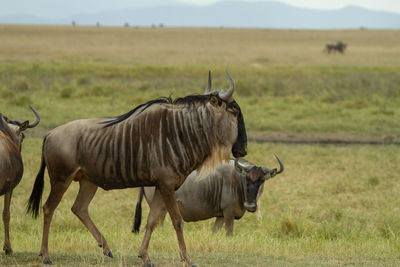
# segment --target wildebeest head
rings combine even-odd
[[[247,137],[245,125],[242,112],[239,106],[233,97],[234,87],[234,82],[231,76],[227,70],[226,73],[230,81],[230,88],[226,90],[222,89],[211,91],[212,84],[211,75],[211,71],[209,71],[208,85],[206,89],[204,94],[210,95],[211,101],[215,106],[219,106],[223,108],[228,112],[229,116],[229,120],[221,121],[221,130],[222,130],[225,124],[235,124],[238,130],[235,136],[231,136],[235,139],[232,149],[232,153],[235,158],[244,157],[247,153]],[[220,139],[225,142],[228,141],[223,131],[219,131],[221,134]]]
[[[23,140],[25,136],[23,132],[28,128],[32,128],[38,125],[40,121],[40,117],[38,113],[34,108],[30,106],[31,110],[34,112],[36,119],[31,125],[28,120],[23,122],[18,120],[11,120],[6,117],[7,116],[1,115],[0,116],[0,130],[1,130],[12,139],[15,144],[21,149],[21,145]]]
[[[284,168],[283,164],[279,158],[275,155],[280,165],[280,169],[278,171],[276,168],[271,170],[265,166],[259,167],[243,159],[239,159],[235,160],[235,169],[246,177],[245,188],[245,201],[243,204],[247,211],[251,212],[255,212],[257,209],[257,202],[262,192],[264,182],[269,179],[274,177],[274,176],[283,172]]]

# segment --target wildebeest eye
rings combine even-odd
[[[212,95],[210,97],[210,103],[215,106],[218,105],[219,100],[218,99],[216,96]]]

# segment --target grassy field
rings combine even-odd
[[[213,220],[185,224],[185,235],[188,248],[196,262],[202,266],[230,266],[301,265],[383,265],[392,266],[400,263],[400,217],[399,213],[400,201],[398,195],[400,184],[398,179],[400,154],[399,149],[391,146],[354,146],[350,147],[258,144],[250,143],[248,160],[271,167],[277,166],[272,154],[277,152],[285,164],[286,170],[283,174],[267,183],[260,204],[261,217],[248,213],[240,220],[235,222],[234,238],[226,238],[223,230],[215,235],[211,231]],[[91,216],[106,237],[116,258],[108,259],[102,253],[95,240],[70,210],[79,187],[74,182],[56,211],[52,225],[49,247],[55,263],[62,265],[82,265],[95,264],[107,266],[139,266],[141,261],[136,257],[143,235],[143,231],[137,236],[130,233],[137,196],[137,189],[116,190],[107,192],[99,189],[90,207]],[[15,191],[12,208],[12,239],[15,256],[0,256],[0,264],[40,265],[41,259],[37,256],[40,246],[42,227],[42,215],[36,220],[24,215],[25,205],[40,163],[41,138],[30,138],[25,141],[23,151],[26,169],[24,178]],[[178,249],[175,234],[168,218],[163,228],[157,228],[153,234],[150,246],[150,254],[158,266],[179,266]],[[46,181],[44,197],[48,195],[49,185]],[[144,204],[144,215],[148,214],[148,206]]]
[[[400,116],[400,67],[381,67],[377,68],[365,67],[272,67],[260,69],[235,67],[228,68],[236,81],[236,98],[241,106],[249,132],[263,132],[271,134],[310,134],[348,136],[369,136],[383,138],[389,136],[399,139],[400,120],[396,119]],[[101,116],[114,116],[127,112],[135,106],[148,100],[162,96],[180,97],[189,94],[201,94],[207,84],[207,68],[195,66],[183,67],[100,65],[49,63],[14,63],[0,66],[0,104],[9,117],[24,119],[32,116],[27,106],[32,105],[38,109],[43,119],[39,127],[32,132],[40,131],[40,135],[45,131],[73,119]],[[222,67],[214,67],[214,88],[228,87],[228,82]]]
[[[219,66],[230,67],[234,66],[247,67],[257,67],[282,65],[299,66],[397,66],[400,59],[400,31],[349,30],[335,31],[309,31],[287,30],[251,29],[154,28],[76,27],[67,26],[62,27],[0,26],[0,35],[2,39],[0,46],[0,62],[10,63],[19,62],[47,62],[90,63],[131,64],[173,66],[182,65],[215,67]],[[322,52],[327,42],[342,40],[348,44],[347,56],[328,56]]]
[[[400,31],[279,31],[264,29],[214,29],[71,27],[0,26],[0,111],[13,119],[34,119],[27,106],[31,104],[41,113],[41,124],[29,133],[23,144],[24,178],[16,189],[12,202],[11,232],[14,256],[0,256],[0,265],[17,265],[40,266],[39,252],[42,232],[42,214],[37,221],[23,214],[39,166],[42,137],[46,131],[73,119],[119,115],[148,100],[162,96],[176,97],[203,92],[207,82],[207,71],[212,69],[214,88],[229,86],[224,70],[229,70],[236,82],[236,96],[245,117],[248,134],[343,136],[400,139]],[[201,266],[288,266],[334,266],[339,265],[392,266],[400,264],[399,166],[400,152],[398,146],[317,146],[249,143],[249,160],[257,164],[275,167],[274,152],[285,162],[286,172],[267,184],[261,200],[260,217],[250,213],[235,223],[234,238],[226,238],[223,231],[215,235],[211,231],[213,220],[185,224],[185,236],[190,256]],[[90,207],[91,216],[108,241],[115,258],[109,259],[103,256],[94,239],[70,210],[79,187],[74,183],[67,192],[55,214],[51,230],[49,247],[53,262],[59,265],[139,266],[141,262],[136,256],[143,236],[130,234],[137,195],[136,188],[107,192],[99,190]],[[176,266],[180,264],[175,234],[168,219],[164,227],[156,229],[150,243],[150,255],[157,266]],[[341,39],[350,45],[345,55],[323,53],[324,43]],[[48,196],[49,184],[46,178],[44,199]],[[144,204],[146,216],[149,209]]]

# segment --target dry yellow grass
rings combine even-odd
[[[31,62],[59,62],[161,65],[165,66],[180,65],[237,66],[259,67],[273,65],[296,65],[307,66],[311,65],[346,66],[374,65],[379,66],[398,65],[400,61],[400,31],[352,30],[324,31],[274,30],[265,29],[165,28],[74,27],[70,26],[10,26],[0,25],[0,63]],[[323,50],[326,42],[341,40],[349,44],[345,55],[327,55]]]
[[[261,218],[248,213],[240,220],[236,221],[233,239],[225,237],[224,230],[214,235],[211,231],[213,220],[185,224],[185,238],[191,257],[201,266],[288,266],[328,266],[345,264],[375,266],[393,266],[399,264],[400,240],[400,219],[398,211],[400,204],[398,193],[400,186],[398,179],[400,151],[392,146],[381,147],[367,146],[338,147],[334,146],[314,146],[262,145],[250,143],[248,160],[270,167],[277,166],[271,153],[277,153],[285,164],[285,173],[267,182],[260,202]],[[103,256],[94,239],[70,209],[77,194],[78,185],[75,181],[66,193],[55,213],[51,230],[49,247],[54,263],[60,266],[85,266],[89,265],[112,266],[140,266],[140,260],[136,256],[143,237],[143,230],[138,236],[130,233],[137,196],[136,189],[115,190],[107,192],[100,189],[90,205],[90,213],[94,221],[107,239],[115,257],[111,259]],[[22,181],[15,191],[12,205],[11,236],[15,255],[11,257],[0,255],[0,265],[18,265],[41,266],[41,258],[36,256],[40,248],[43,219],[41,214],[36,221],[23,213],[40,163],[40,150],[42,139],[29,137],[24,143],[23,152],[26,170]],[[157,266],[180,266],[176,236],[168,217],[164,227],[156,229],[152,236],[149,252]],[[43,201],[47,198],[50,186],[46,175]],[[147,204],[143,204],[144,222],[149,210]]]

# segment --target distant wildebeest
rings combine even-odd
[[[232,160],[228,163],[220,166],[213,173],[202,179],[197,179],[197,172],[195,171],[190,174],[182,185],[175,193],[179,208],[184,221],[191,222],[208,219],[216,217],[213,228],[213,232],[219,230],[225,222],[226,235],[231,236],[233,232],[234,219],[239,219],[244,215],[245,211],[254,212],[257,210],[257,202],[263,191],[264,183],[267,180],[282,172],[284,167],[280,159],[276,156],[280,166],[280,170],[263,167],[259,167],[243,159]],[[152,207],[152,201],[155,191],[155,187],[141,187],[138,202],[136,206],[134,225],[132,232],[139,232],[141,220],[141,202],[144,195],[149,206]],[[166,213],[164,204],[160,216],[160,223],[163,224]]]
[[[3,218],[5,237],[3,249],[7,255],[13,253],[10,241],[9,234],[10,210],[11,199],[13,190],[19,183],[23,174],[23,163],[21,153],[21,145],[24,138],[24,132],[26,129],[35,127],[40,122],[40,116],[34,108],[30,107],[36,116],[36,120],[31,124],[27,121],[23,122],[16,120],[10,120],[2,114],[0,112],[0,196],[5,195],[4,199]]]
[[[229,158],[231,151],[234,157],[241,157],[247,155],[247,136],[243,116],[239,106],[233,98],[234,82],[227,71],[231,88],[207,95],[191,95],[177,99],[163,98],[152,100],[138,106],[127,113],[114,118],[98,118],[73,121],[55,128],[45,136],[42,151],[42,161],[28,205],[28,212],[37,217],[44,183],[44,172],[47,165],[51,187],[50,195],[43,207],[44,223],[42,244],[40,252],[46,264],[51,264],[48,248],[49,229],[53,214],[63,195],[73,180],[78,181],[81,186],[71,211],[81,220],[97,241],[106,256],[113,257],[106,240],[89,217],[88,206],[98,187],[108,190],[155,185],[154,206],[150,211],[146,227],[146,232],[140,248],[139,255],[146,266],[153,266],[147,252],[151,235],[157,223],[161,209],[160,203],[164,202],[169,213],[177,235],[181,258],[188,266],[193,264],[187,252],[183,235],[183,222],[175,197],[175,189],[179,188],[189,174],[196,169],[213,169],[216,165]]]
[[[331,52],[335,52],[336,51],[341,53],[342,54],[344,53],[347,46],[347,44],[342,42],[343,41],[338,41],[334,43],[327,43],[326,46],[325,50],[330,54]]]

